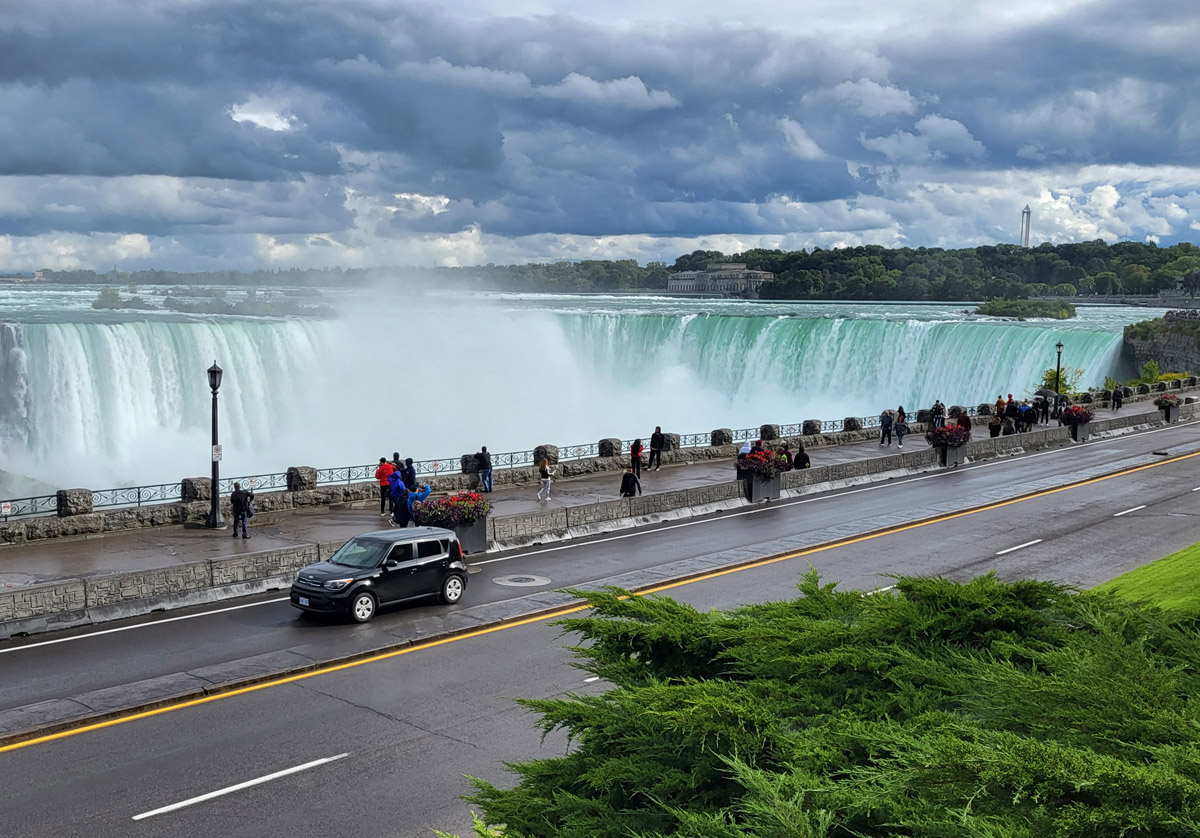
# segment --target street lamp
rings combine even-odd
[[[212,419],[211,423],[212,437],[211,459],[212,463],[211,482],[211,503],[209,515],[204,525],[209,528],[222,528],[226,525],[220,509],[219,476],[219,463],[221,455],[218,439],[218,402],[217,395],[221,383],[223,371],[215,362],[207,371],[208,382],[212,392]]]
[[[1055,346],[1057,354],[1056,375],[1055,383],[1056,399],[1053,417],[1058,418],[1061,411],[1061,364],[1062,354],[1064,346],[1061,341],[1058,341]]]

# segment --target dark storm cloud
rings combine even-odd
[[[1200,64],[1194,3],[1084,3],[1026,24],[963,25],[938,22],[938,2],[928,4],[930,27],[825,36],[761,28],[667,24],[635,32],[558,16],[463,19],[431,6],[364,0],[336,2],[101,2],[9,0],[0,11],[0,167],[12,196],[0,215],[0,233],[31,236],[50,231],[192,236],[197,229],[214,234],[401,238],[410,234],[454,234],[476,226],[489,236],[618,236],[787,235],[837,221],[848,235],[876,229],[878,237],[937,235],[935,207],[910,205],[941,179],[957,194],[977,170],[1057,171],[1094,164],[1196,166]],[[1021,204],[1041,180],[1010,187]],[[961,236],[994,235],[989,221]],[[144,177],[179,178],[174,188]]]

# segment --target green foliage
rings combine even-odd
[[[1049,300],[1011,299],[994,298],[977,307],[974,313],[983,315],[1006,317],[1069,319],[1077,314],[1073,304]]]
[[[1085,293],[1152,293],[1159,288],[1200,289],[1200,260],[1193,245],[1183,243],[1162,249],[1151,243],[1122,242],[1112,245],[1097,241],[1023,248],[1010,244],[948,250],[927,247],[890,249],[875,245],[848,248],[787,251],[757,248],[734,254],[699,250],[678,257],[671,266],[655,261],[642,268],[635,260],[608,260],[457,267],[399,267],[372,269],[295,269],[251,272],[223,271],[189,274],[157,270],[98,274],[91,270],[43,271],[47,281],[63,283],[105,283],[126,285],[333,286],[365,286],[377,284],[497,289],[539,292],[619,292],[665,289],[671,271],[702,270],[711,262],[744,262],[751,269],[772,271],[776,280],[761,287],[760,296],[769,299],[976,300]]]
[[[1078,393],[1078,386],[1085,373],[1084,368],[1074,367],[1062,367],[1060,371],[1057,367],[1051,367],[1044,370],[1042,378],[1034,389],[1047,389],[1067,395],[1073,395]],[[1061,388],[1058,376],[1061,371]]]
[[[564,756],[513,765],[520,781],[508,790],[478,778],[472,801],[483,809],[482,820],[511,838],[628,838],[632,836],[719,838],[938,836],[1098,838],[1138,835],[1184,838],[1200,831],[1200,637],[1195,623],[1102,593],[1077,593],[1049,581],[1000,582],[990,574],[962,584],[938,578],[897,577],[894,592],[871,596],[823,585],[811,571],[800,584],[801,599],[747,606],[730,613],[702,612],[662,597],[625,597],[617,590],[585,594],[592,611],[561,621],[565,630],[581,635],[578,665],[613,684],[608,693],[521,702],[541,715],[542,730],[565,729],[574,745]]]
[[[1145,362],[1141,368],[1138,377],[1134,383],[1156,383],[1159,379],[1161,374],[1158,362],[1154,359],[1150,359]]]

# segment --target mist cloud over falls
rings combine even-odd
[[[449,11],[417,3],[208,0],[15,2],[0,7],[0,141],[0,264],[12,269],[91,267],[202,269],[337,265],[501,263],[556,258],[666,259],[692,250],[854,244],[967,246],[1015,239],[1021,206],[1032,205],[1034,240],[1194,239],[1200,210],[1200,63],[1194,45],[1200,9],[1184,0],[1137,5],[1103,0],[993,6],[938,0],[887,4],[829,0],[792,17],[767,4],[599,3],[581,13],[554,2],[474,3]]]
[[[604,308],[613,301],[575,299],[550,309],[518,303],[445,297],[394,299],[372,289],[344,306],[341,320],[218,318],[112,323],[74,315],[59,323],[25,323],[18,333],[20,362],[3,367],[5,386],[22,399],[0,399],[0,468],[55,486],[111,487],[175,481],[207,474],[211,399],[203,372],[215,357],[226,371],[219,397],[225,477],[281,472],[294,465],[322,467],[369,464],[395,451],[418,460],[444,456],[446,470],[457,471],[458,456],[486,445],[494,452],[529,449],[538,444],[577,445],[612,436],[646,438],[656,424],[679,433],[705,433],[714,428],[870,415],[902,403],[912,410],[940,398],[969,404],[988,401],[1038,380],[1060,337],[1069,344],[1071,364],[1086,368],[1088,385],[1115,371],[1121,344],[1120,328],[962,322],[961,317],[901,310],[887,316],[851,317],[810,314],[680,313],[674,303],[644,301],[634,312]]]

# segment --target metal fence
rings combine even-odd
[[[182,499],[182,483],[175,483],[96,490],[92,492],[94,508],[139,507],[145,505],[178,502]],[[49,495],[3,501],[0,507],[0,520],[57,514],[57,496]],[[377,464],[368,464],[317,469],[317,485],[348,484],[373,480]],[[282,472],[220,479],[218,489],[221,494],[231,493],[235,481],[254,491],[285,489],[287,485],[287,473]],[[461,457],[413,461],[416,474],[425,478],[461,472]],[[534,466],[534,450],[492,453],[493,469],[501,469]],[[599,456],[599,442],[558,447],[558,460],[580,460]],[[680,434],[680,447],[687,448],[709,446],[712,433]],[[761,427],[733,429],[733,442],[738,443],[759,439]],[[779,425],[781,436],[798,436],[802,434],[803,422]],[[843,429],[845,420],[824,420],[820,422],[821,433],[837,432]],[[878,428],[880,423],[878,416],[858,419],[864,429]],[[629,451],[634,440],[621,440],[623,451]],[[966,412],[976,414],[976,408],[970,407]],[[641,441],[648,446],[648,437]]]

